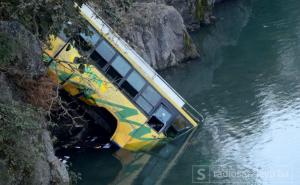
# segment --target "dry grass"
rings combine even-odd
[[[33,105],[33,106],[42,108],[46,110],[50,110],[52,105],[53,107],[53,100],[55,103],[55,99],[57,95],[55,88],[56,89],[57,88],[56,84],[53,83],[50,78],[46,76],[42,76],[37,79],[26,79],[21,82],[20,86],[24,89],[25,93],[25,101]]]

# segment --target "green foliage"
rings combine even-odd
[[[33,141],[34,134],[38,133],[41,128],[39,124],[41,121],[41,113],[40,113],[32,108],[23,106],[18,104],[7,105],[0,103],[0,160],[4,159],[7,165],[7,173],[10,181],[6,184],[18,184],[27,180],[32,176],[34,160],[34,155],[39,155],[40,151],[40,147]]]
[[[86,26],[86,22],[83,18],[79,16],[78,7],[77,8],[73,5],[76,3],[80,6],[84,3],[93,2],[101,15],[105,17],[107,21],[111,24],[121,23],[121,12],[127,12],[131,6],[134,0],[25,0],[0,0],[0,20],[15,20],[23,24],[29,30],[43,41],[47,40],[49,35],[57,35],[64,27],[64,32],[68,35],[73,36],[71,35],[79,32],[77,31],[85,32],[87,31]]]
[[[75,1],[79,6],[86,1],[84,0],[74,0],[76,1],[68,0],[30,0],[26,1],[22,0],[13,0],[15,1],[7,0],[2,0],[0,3],[0,20],[16,20],[22,23],[28,29],[33,33],[43,40],[47,39],[48,35],[51,34],[57,35],[62,28],[62,25],[65,25],[69,23],[72,23],[70,30],[75,30],[79,28],[84,27],[85,23],[78,15],[78,8],[75,8],[74,3]]]
[[[196,0],[195,7],[196,5],[195,15],[197,19],[201,22],[204,21],[205,16],[205,12],[211,9],[210,5],[208,4],[207,0]]]
[[[184,44],[184,50],[185,52],[189,52],[189,51],[192,47],[192,41],[188,33],[185,31],[183,36]]]
[[[68,169],[67,168],[69,174],[70,180],[70,185],[75,185],[79,183],[82,179],[81,173],[78,173],[73,171],[69,169],[69,166]]]

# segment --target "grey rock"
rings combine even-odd
[[[51,176],[51,182],[60,185],[68,185],[70,182],[70,180],[68,172],[64,164],[60,162],[58,158],[55,155],[52,143],[49,132],[48,131],[44,131],[42,134],[42,138],[44,145],[48,163],[50,164],[52,178]]]
[[[213,6],[215,2],[215,0],[184,0],[186,1],[178,0],[165,0],[166,4],[173,6],[179,11],[183,18],[188,29],[190,30],[194,30],[200,28],[200,23],[209,24],[211,23],[212,9]],[[196,4],[206,1],[207,5],[203,7],[202,6],[203,10],[199,10],[199,6],[198,8]],[[200,11],[203,17],[200,19],[197,15],[197,11]]]
[[[19,48],[18,46],[15,58],[19,59],[14,61],[13,65],[19,69],[20,69],[28,75],[32,76],[37,75],[41,75],[45,73],[46,69],[42,61],[41,55],[42,53],[41,46],[39,40],[30,32],[22,25],[17,22],[13,21],[14,22],[6,21],[0,21],[0,33],[5,33],[10,36],[11,39],[15,41],[19,44]]]
[[[51,178],[50,167],[46,160],[41,159],[37,159],[35,162],[34,168],[33,175],[31,183],[33,184],[44,185],[49,185],[50,181],[51,183]]]
[[[153,68],[158,69],[163,69],[167,67],[176,65],[187,60],[195,58],[199,56],[195,46],[191,41],[183,20],[181,16],[174,7],[162,4],[150,3],[135,3],[130,12],[126,13],[126,17],[123,17],[126,23],[122,28],[122,35]],[[185,39],[190,41],[187,46]]]
[[[215,4],[223,2],[224,0],[176,0],[137,0],[137,2],[150,2],[167,4],[167,5],[175,7],[182,16],[184,20],[186,27],[190,30],[194,30],[200,28],[200,23],[209,24],[213,23],[214,22],[214,18],[212,15],[212,11]],[[204,8],[202,13],[203,15],[202,21],[198,19],[196,14],[197,8],[197,3],[199,3],[200,2],[206,2],[207,6],[202,8]]]
[[[38,138],[42,138],[38,141],[35,141],[42,144],[42,152],[40,156],[35,159],[35,163],[34,168],[33,177],[31,181],[32,184],[45,185],[55,184],[56,185],[66,185],[70,184],[70,179],[65,165],[59,161],[59,159],[55,156],[51,138],[49,132],[44,129],[40,132],[39,132],[35,139]],[[33,146],[28,145],[32,148]]]

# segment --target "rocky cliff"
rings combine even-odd
[[[69,177],[66,168],[58,159],[54,154],[54,152],[50,135],[46,128],[47,124],[44,111],[35,105],[41,105],[39,99],[43,102],[49,97],[43,92],[49,90],[45,86],[41,86],[44,73],[46,69],[41,60],[42,51],[38,39],[34,36],[21,25],[15,22],[2,22],[0,24],[0,87],[1,91],[0,102],[0,185],[48,185],[52,184],[63,185],[69,184]]]
[[[176,65],[179,63],[198,57],[199,55],[194,45],[191,40],[181,16],[177,10],[172,6],[162,4],[150,3],[135,3],[127,14],[126,17],[126,23],[122,31],[122,36],[128,40],[142,56],[149,63],[156,69],[163,69],[167,67]]]

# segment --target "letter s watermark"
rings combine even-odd
[[[201,165],[193,165],[192,168],[192,183],[209,183],[210,179],[209,178],[209,172],[210,174],[209,166]]]
[[[206,174],[205,176],[206,169],[200,168],[197,170],[197,178],[196,176],[197,181],[202,181],[206,179]]]

